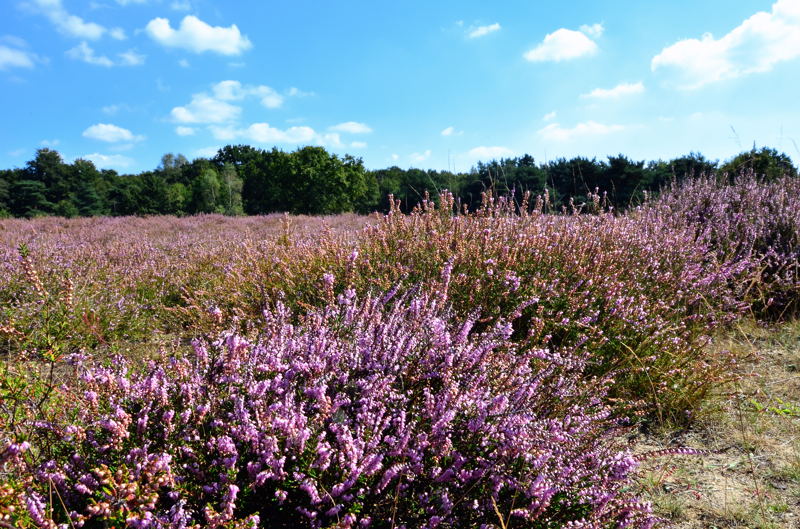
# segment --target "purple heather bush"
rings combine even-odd
[[[681,229],[693,229],[697,238],[716,252],[724,260],[745,265],[747,272],[741,280],[740,294],[757,317],[774,319],[793,316],[800,312],[800,179],[786,176],[769,182],[751,174],[744,173],[734,178],[732,183],[720,178],[704,177],[688,180],[668,190],[645,209]]]
[[[512,339],[513,321],[499,319],[477,333],[478,312],[462,319],[449,310],[445,284],[452,271],[447,267],[440,288],[407,295],[360,298],[349,288],[321,308],[298,314],[279,302],[264,312],[259,337],[227,333],[212,343],[196,341],[189,355],[173,355],[141,368],[121,359],[105,367],[85,360],[71,392],[78,406],[70,419],[37,422],[27,439],[6,439],[0,449],[0,463],[17,479],[0,491],[3,523],[44,527],[293,527],[414,528],[497,527],[568,528],[649,527],[654,523],[649,506],[625,492],[638,461],[616,441],[623,430],[602,398],[611,380],[586,376],[593,351],[585,347],[541,347],[536,340]],[[331,286],[338,278],[323,278]]]

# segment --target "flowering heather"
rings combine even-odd
[[[710,332],[735,309],[728,289],[735,270],[686,229],[677,229],[659,216],[649,219],[595,215],[546,215],[546,196],[532,210],[515,208],[510,201],[487,198],[485,207],[471,215],[453,215],[452,196],[444,194],[437,209],[429,201],[409,216],[396,210],[357,233],[314,226],[311,220],[295,220],[295,227],[274,218],[227,219],[220,217],[129,219],[8,221],[2,235],[10,242],[3,264],[11,271],[0,294],[10,300],[5,336],[8,350],[35,352],[48,358],[98,346],[124,351],[163,334],[182,340],[236,326],[243,333],[280,294],[297,313],[324,306],[349,287],[362,296],[395,288],[446,288],[456,313],[464,317],[479,311],[478,332],[501,319],[514,319],[514,337],[536,341],[541,348],[585,345],[595,351],[590,371],[598,375],[622,369],[610,394],[626,402],[646,401],[651,417],[684,421],[686,414],[728,371],[724,359],[709,356],[703,346]],[[31,249],[27,262],[21,262],[14,246],[24,243]],[[27,269],[40,274],[43,296]],[[449,269],[446,286],[442,286],[441,270]],[[65,276],[75,278],[70,291]],[[511,317],[519,308],[522,317]]]
[[[356,253],[341,256],[337,263],[328,259],[306,260],[302,270],[284,264],[275,268],[288,294],[300,297],[300,304],[317,304],[315,298],[327,295],[316,279],[327,269],[359,291],[390,288],[392,284],[436,284],[442,269],[447,269],[446,288],[456,311],[465,316],[480,309],[479,327],[521,312],[515,320],[514,336],[536,341],[540,347],[585,346],[593,350],[592,373],[600,374],[621,369],[611,393],[627,402],[646,400],[652,416],[681,421],[709,389],[726,377],[727,359],[709,355],[705,346],[711,332],[738,312],[740,306],[733,298],[729,287],[738,267],[720,259],[704,242],[696,240],[691,230],[678,229],[662,219],[619,217],[611,215],[542,215],[541,203],[530,212],[517,209],[506,200],[493,201],[475,215],[450,216],[447,196],[443,196],[443,209],[434,209],[430,203],[408,217],[394,211],[379,224],[366,229]]]
[[[109,367],[88,364],[72,391],[80,404],[72,421],[36,424],[28,444],[15,441],[0,448],[6,468],[16,468],[16,486],[1,490],[0,506],[13,504],[16,510],[1,512],[11,524],[45,527],[332,527],[540,527],[651,527],[650,506],[623,492],[638,462],[613,439],[621,432],[603,401],[607,381],[585,376],[592,352],[586,348],[538,347],[535,340],[512,340],[512,323],[500,320],[475,333],[476,317],[458,318],[450,311],[442,290],[423,292],[415,296],[360,298],[349,288],[323,308],[298,315],[279,302],[266,312],[257,340],[230,333],[212,344],[195,341],[191,355],[173,356],[138,369],[122,359]]]
[[[800,311],[800,178],[785,177],[772,181],[764,181],[751,174],[741,174],[731,183],[710,177],[689,180],[665,193],[647,209],[682,228],[694,229],[698,238],[716,251],[721,258],[743,264],[749,273],[743,282],[741,295],[757,317],[779,318],[796,314]]]

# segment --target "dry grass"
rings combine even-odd
[[[800,321],[767,328],[751,323],[740,324],[714,347],[738,354],[741,380],[727,388],[722,388],[690,429],[657,432],[637,439],[636,450],[641,452],[679,446],[686,446],[711,451],[709,455],[658,459],[646,464],[640,483],[659,514],[681,529],[718,528],[748,528],[761,529],[800,528],[800,372]]]

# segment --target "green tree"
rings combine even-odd
[[[221,187],[221,201],[226,215],[240,215],[244,213],[242,202],[242,198],[243,180],[238,176],[236,168],[232,163],[225,163],[219,175]]]
[[[712,174],[717,171],[718,161],[712,161],[708,159],[700,153],[691,152],[690,154],[673,159],[669,162],[669,166],[674,177],[679,180],[691,176],[698,176]]]
[[[12,170],[2,170],[0,173],[0,216],[6,215],[10,215],[10,206],[9,204]]]
[[[46,187],[43,182],[35,180],[20,180],[12,185],[10,192],[10,209],[13,216],[20,217],[32,217],[45,215],[53,212],[54,205],[46,199]]]
[[[106,206],[105,201],[96,188],[96,181],[92,180],[84,180],[79,183],[75,193],[73,202],[78,215],[83,216],[97,216],[106,214]]]
[[[244,165],[237,166],[237,172],[243,179],[243,206],[246,213],[250,215],[292,210],[289,201],[292,172],[289,154],[274,148],[270,151],[260,151],[257,155],[253,155]]]
[[[36,151],[36,155],[34,159],[28,162],[25,169],[25,179],[41,182],[44,186],[44,194],[47,200],[54,203],[67,198],[71,188],[71,180],[68,166],[64,163],[60,154],[56,151],[44,148]]]
[[[78,159],[72,164],[71,169],[72,174],[70,200],[75,206],[79,216],[94,216],[103,215],[108,213],[104,196],[98,189],[103,187],[102,182],[102,175],[96,168],[93,162],[88,160]]]
[[[191,213],[208,213],[221,212],[222,208],[218,203],[221,197],[220,189],[221,185],[216,170],[211,167],[202,170],[202,173],[192,181],[191,194],[191,199],[189,209]]]
[[[758,150],[754,147],[749,151],[741,153],[720,167],[719,173],[728,175],[730,179],[741,173],[749,171],[768,180],[774,180],[784,176],[796,177],[798,173],[789,156],[774,149],[765,147]]]
[[[138,185],[135,184],[133,194],[135,211],[132,213],[142,215],[157,215],[169,213],[168,185],[160,173],[151,171],[133,177]]]
[[[167,189],[167,212],[176,215],[181,215],[185,214],[187,206],[190,200],[190,193],[187,187],[182,182],[176,182],[169,185]]]

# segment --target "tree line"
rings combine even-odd
[[[56,150],[42,149],[21,168],[0,170],[0,217],[134,215],[218,213],[232,215],[284,212],[315,215],[348,212],[366,213],[389,210],[388,196],[400,201],[402,210],[411,210],[428,192],[434,196],[443,189],[453,192],[462,205],[474,210],[480,203],[484,191],[500,194],[529,191],[538,195],[546,189],[557,208],[571,198],[579,203],[597,189],[607,192],[611,203],[622,209],[641,200],[646,192],[656,192],[678,178],[709,173],[733,175],[750,170],[770,180],[784,175],[797,176],[798,172],[787,155],[769,147],[743,152],[723,164],[695,153],[665,161],[634,161],[621,154],[603,159],[576,157],[539,163],[530,155],[477,163],[470,171],[461,173],[396,167],[374,170],[366,169],[362,160],[349,155],[339,156],[309,145],[289,153],[278,149],[264,150],[245,145],[231,145],[221,148],[214,157],[189,160],[182,155],[164,154],[157,169],[136,174],[120,174],[110,169],[99,170],[91,161],[79,159],[67,164]]]

